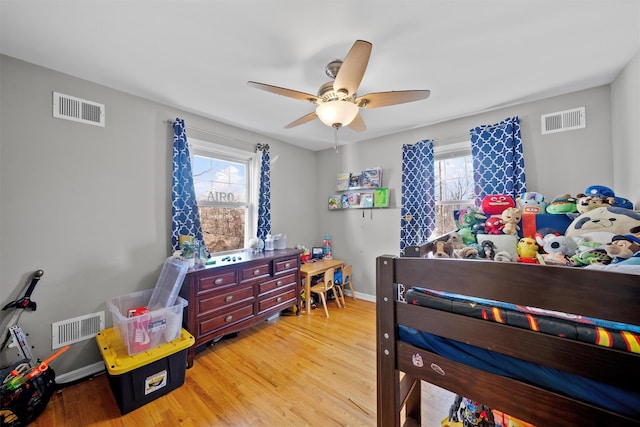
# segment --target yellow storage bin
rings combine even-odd
[[[172,341],[149,350],[130,356],[126,346],[119,338],[113,327],[97,333],[96,339],[106,367],[110,385],[116,401],[123,415],[179,387],[184,384],[187,358],[187,350],[195,341],[194,337],[185,330],[181,330],[180,337]]]

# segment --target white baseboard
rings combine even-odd
[[[355,294],[356,298],[371,302],[376,302],[376,298],[375,295],[364,294],[359,292],[355,292]],[[345,295],[351,296],[351,294],[349,290],[345,290]]]
[[[63,374],[57,375],[55,379],[57,383],[62,385],[66,383],[70,383],[81,379],[96,375],[105,371],[105,367],[104,362],[98,362]]]

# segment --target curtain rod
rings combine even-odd
[[[186,129],[194,131],[203,133],[208,135],[217,137],[231,141],[249,144],[255,144],[250,142],[223,135],[217,133],[202,129],[185,125]],[[173,126],[175,124],[175,120],[170,119],[162,121]]]

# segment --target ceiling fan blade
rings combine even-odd
[[[319,102],[317,96],[310,94],[293,90],[280,87],[252,81],[248,81],[247,84],[255,88],[296,99],[313,103]]]
[[[372,93],[359,97],[355,100],[357,105],[363,108],[375,108],[400,104],[412,102],[428,98],[430,94],[430,90],[407,90],[405,91],[395,91]]]
[[[354,119],[348,126],[350,128],[355,131],[360,132],[366,131],[366,127],[365,123],[360,114],[358,114]]]
[[[342,64],[334,81],[334,90],[337,92],[341,90],[346,90],[350,96],[355,94],[361,82],[368,63],[372,48],[372,43],[361,40],[357,40],[349,51]]]
[[[313,120],[317,118],[317,115],[315,111],[301,117],[285,126],[286,129],[292,128],[306,123]]]

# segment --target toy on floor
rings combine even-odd
[[[484,405],[478,402],[456,394],[454,401],[449,410],[449,422],[462,422],[463,427],[495,427],[494,417],[491,409]]]

